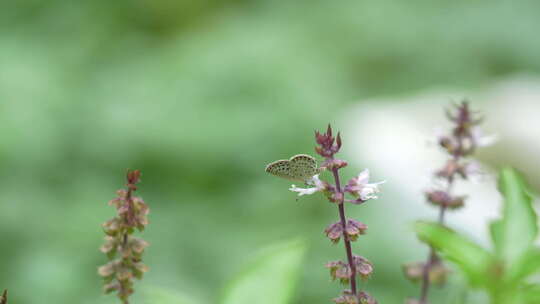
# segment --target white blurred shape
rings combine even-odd
[[[437,145],[429,144],[437,135],[435,129],[449,130],[450,124],[444,114],[444,108],[449,108],[452,102],[459,102],[465,97],[471,100],[472,109],[481,111],[486,117],[486,123],[481,125],[486,134],[497,134],[499,139],[493,146],[483,148],[501,152],[507,162],[511,156],[519,158],[510,163],[534,171],[529,173],[538,179],[537,170],[530,169],[530,164],[540,164],[540,80],[518,78],[499,83],[492,87],[476,93],[453,92],[449,90],[428,91],[414,96],[367,100],[345,112],[345,126],[343,134],[349,134],[347,157],[355,167],[370,167],[375,179],[384,179],[388,181],[383,190],[393,193],[392,197],[399,197],[399,201],[394,201],[387,205],[381,217],[386,217],[397,227],[409,227],[412,222],[419,219],[436,220],[436,208],[427,204],[423,192],[436,184],[431,172],[442,167],[448,157]],[[458,180],[454,189],[454,194],[465,194],[469,196],[464,208],[448,212],[446,216],[448,225],[460,231],[464,231],[478,241],[487,246],[491,243],[489,239],[488,223],[500,216],[501,198],[496,188],[495,172],[480,182]]]

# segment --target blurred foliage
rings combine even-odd
[[[227,304],[249,304],[253,303],[266,304],[286,304],[290,303],[295,291],[298,279],[298,275],[301,269],[303,259],[306,249],[306,245],[300,241],[289,241],[289,242],[276,245],[271,248],[267,248],[264,253],[259,256],[257,260],[253,261],[230,283],[225,292],[222,303]]]
[[[540,71],[538,0],[502,1],[340,1],[176,1],[168,0],[106,1],[29,0],[0,2],[0,169],[0,288],[9,287],[12,303],[92,303],[109,301],[101,293],[95,266],[105,262],[98,250],[101,239],[100,223],[113,214],[105,205],[120,185],[126,168],[141,169],[144,174],[140,192],[152,209],[149,226],[144,237],[152,243],[147,254],[151,270],[143,283],[190,294],[209,302],[215,301],[215,294],[256,249],[293,234],[309,238],[310,246],[295,303],[325,303],[336,295],[337,287],[328,283],[323,264],[341,251],[328,245],[321,232],[334,217],[329,205],[312,198],[295,203],[294,195],[286,190],[287,184],[266,178],[262,169],[269,160],[312,151],[312,131],[336,120],[346,104],[363,97],[381,94],[402,94],[432,85],[478,86],[496,77],[519,71]],[[398,303],[415,288],[402,279],[399,268],[406,242],[382,239],[376,235],[400,235],[390,224],[376,222],[376,205],[361,209],[372,231],[360,246],[377,268],[368,288],[381,303]],[[353,140],[354,134],[344,134],[344,145]],[[447,298],[446,291],[435,297]]]
[[[534,284],[527,280],[533,275],[540,272],[540,248],[533,246],[538,233],[537,216],[531,204],[532,200],[524,180],[514,169],[505,169],[501,171],[499,187],[504,197],[503,217],[492,224],[492,238],[494,245],[495,253],[491,253],[463,237],[459,234],[439,224],[419,223],[415,226],[419,237],[441,252],[444,258],[457,264],[469,280],[471,286],[484,289],[489,293],[492,304],[529,304],[538,303],[540,284]]]

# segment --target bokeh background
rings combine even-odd
[[[442,109],[466,96],[488,116],[486,129],[500,135],[499,143],[478,156],[493,171],[506,164],[515,165],[527,174],[531,183],[538,188],[540,85],[537,76],[540,71],[540,2],[533,0],[499,1],[268,1],[246,0],[216,1],[133,0],[105,1],[30,0],[0,1],[0,288],[9,287],[12,303],[113,303],[113,296],[103,296],[96,268],[107,260],[98,250],[103,238],[100,224],[115,214],[107,203],[121,186],[126,168],[142,169],[143,179],[139,193],[151,207],[150,224],[142,236],[151,243],[145,258],[151,270],[138,286],[155,286],[172,290],[199,303],[217,303],[225,285],[259,249],[286,239],[302,237],[310,244],[293,303],[327,303],[340,292],[338,284],[330,283],[324,262],[344,256],[342,246],[331,246],[321,231],[338,216],[334,207],[315,195],[297,201],[287,182],[266,175],[263,169],[267,162],[313,151],[313,131],[331,123],[344,132],[343,157],[351,161],[345,173],[351,176],[368,166],[375,180],[387,179],[380,199],[349,210],[349,214],[370,225],[369,233],[356,244],[357,251],[376,264],[373,279],[362,285],[383,304],[402,303],[405,297],[417,295],[419,289],[401,276],[400,264],[426,257],[426,248],[417,242],[410,225],[415,218],[434,218],[437,212],[423,203],[421,190],[429,187],[429,173],[445,158],[436,148],[425,144],[433,128],[445,125]],[[484,223],[498,213],[496,190],[488,177],[476,198],[487,198],[456,217],[456,227],[482,241]],[[433,292],[434,303],[452,303],[465,285],[456,273],[451,288]]]

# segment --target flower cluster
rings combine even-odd
[[[472,179],[478,176],[481,171],[477,162],[469,160],[477,148],[487,146],[496,141],[496,136],[484,136],[479,126],[483,119],[478,117],[470,109],[468,103],[465,101],[455,106],[453,111],[447,110],[446,115],[453,125],[451,132],[437,136],[438,145],[449,155],[448,159],[442,167],[434,172],[434,176],[437,180],[442,181],[441,186],[428,190],[425,194],[427,202],[439,208],[439,222],[444,225],[445,211],[451,209],[457,209],[463,207],[467,197],[463,195],[456,195],[452,193],[452,187],[458,177],[464,179]],[[429,257],[427,262],[410,263],[403,266],[404,275],[414,282],[422,282],[422,287],[420,299],[409,299],[407,304],[426,304],[430,283],[441,285],[446,281],[446,277],[449,271],[444,265],[433,249],[430,249]]]
[[[356,220],[345,218],[345,203],[361,204],[371,199],[376,199],[379,191],[379,185],[384,182],[369,183],[369,170],[365,170],[342,186],[340,180],[339,169],[346,167],[348,162],[333,157],[339,152],[342,145],[341,137],[339,133],[334,138],[330,124],[325,133],[315,132],[316,145],[315,152],[325,158],[320,168],[332,173],[334,180],[334,185],[319,179],[319,175],[315,175],[305,182],[310,188],[300,188],[294,185],[289,190],[297,192],[299,196],[322,192],[330,202],[336,204],[338,208],[340,220],[328,226],[324,232],[333,244],[343,240],[347,258],[347,261],[331,261],[326,264],[332,278],[344,284],[350,285],[350,289],[344,290],[340,296],[334,299],[335,304],[377,304],[376,300],[363,291],[357,291],[356,277],[359,277],[364,280],[368,279],[373,271],[373,265],[366,258],[352,254],[351,242],[356,241],[358,236],[366,233],[367,225]],[[351,199],[345,198],[346,194],[350,195]]]
[[[352,303],[365,304],[377,304],[377,301],[367,293],[360,291],[357,296],[349,290],[344,290],[340,296],[334,299],[335,304],[348,304]]]
[[[142,255],[148,243],[142,239],[131,236],[136,230],[143,231],[148,224],[147,215],[149,212],[149,208],[140,197],[133,196],[133,192],[137,190],[136,184],[140,181],[140,170],[127,171],[127,189],[122,189],[117,191],[117,197],[109,202],[109,205],[115,206],[118,214],[113,218],[107,221],[102,225],[105,233],[105,242],[101,247],[101,251],[107,255],[109,262],[98,269],[98,274],[104,278],[104,290],[106,294],[115,291],[124,304],[128,304],[128,297],[134,292],[133,285],[134,278],[141,279],[144,273],[148,271],[148,267],[142,263]]]

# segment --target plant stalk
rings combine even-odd
[[[351,275],[350,282],[351,292],[357,297],[356,274],[356,267],[354,263],[352,252],[351,243],[349,239],[345,235],[343,238],[349,266],[351,270]],[[336,190],[340,195],[340,201],[336,203],[338,203],[338,207],[340,219],[344,232],[346,230],[347,220],[346,221],[344,202],[344,197],[342,189],[340,183],[340,179],[337,167],[332,169],[333,175],[335,180]]]

